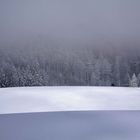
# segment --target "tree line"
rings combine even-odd
[[[31,47],[27,48],[18,48],[2,49],[1,47],[0,54],[0,87],[10,87],[33,86],[115,86],[136,87],[140,86],[140,60],[139,56],[128,55],[128,53],[124,54],[106,53],[99,51],[97,51],[91,48],[87,49],[88,48],[83,48],[75,50],[66,48],[57,48],[45,47],[41,48],[41,47],[36,48]]]

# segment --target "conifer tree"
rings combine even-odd
[[[135,73],[134,73],[131,80],[130,85],[131,83],[131,87],[138,87],[138,78],[137,78]]]

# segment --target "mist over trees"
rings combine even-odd
[[[9,0],[0,0],[0,17],[1,21],[0,26],[0,87],[32,86],[78,86],[140,86],[140,17],[139,15],[140,11],[140,1],[136,0],[105,0],[107,1],[101,0],[71,0],[67,1],[63,0],[41,0],[37,1],[33,0],[26,0],[22,1],[16,0],[13,1]]]
[[[115,51],[109,52],[110,49],[102,50],[102,51],[94,47],[80,47],[74,48],[70,47],[55,47],[49,46],[43,47],[39,46],[37,47],[15,47],[7,48],[9,47],[0,48],[0,87],[8,87],[31,86],[126,86],[130,86],[135,87],[140,86],[140,59],[139,54],[138,56],[134,50],[134,56],[132,51],[128,49],[122,53],[122,50]]]

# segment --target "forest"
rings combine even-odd
[[[139,51],[136,49],[133,50],[132,47],[128,49],[117,49],[109,47],[105,49],[99,49],[99,47],[86,46],[80,47],[62,47],[58,46],[53,47],[45,44],[43,45],[37,44],[35,45],[39,47],[32,47],[32,45],[25,47],[0,47],[0,87],[10,87],[33,86],[111,86],[136,87],[140,86],[140,60]]]
[[[131,1],[113,0],[108,0],[104,1],[94,0],[85,1],[77,0],[62,1],[56,0],[53,1],[45,0],[36,1],[32,0],[24,0],[24,2],[7,0],[7,1],[2,0],[0,3],[0,17],[1,21],[0,28],[0,87],[10,87],[33,86],[111,86],[134,87],[140,86],[140,17],[139,15],[140,11],[139,4],[140,6],[140,1],[136,0]]]

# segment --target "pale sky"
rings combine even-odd
[[[110,42],[135,42],[136,44],[140,44],[140,1],[138,0],[0,0],[0,41],[3,42],[16,41],[36,38],[37,37],[49,38],[60,41],[65,42],[69,41],[70,42],[74,42],[91,43],[103,41]]]

